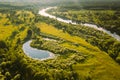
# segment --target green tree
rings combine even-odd
[[[2,49],[7,48],[7,46],[5,42],[4,41],[0,41],[0,48],[4,48]]]

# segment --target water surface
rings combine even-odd
[[[26,55],[30,57],[35,59],[39,59],[44,60],[54,58],[54,54],[50,52],[45,50],[41,50],[34,48],[31,47],[30,44],[32,41],[32,40],[28,41],[27,42],[23,44],[23,50]]]

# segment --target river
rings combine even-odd
[[[32,40],[28,41],[27,42],[23,44],[23,50],[26,55],[34,59],[38,59],[42,60],[51,59],[55,57],[54,54],[48,51],[44,50],[42,50],[34,48],[31,47],[30,44],[32,41]]]
[[[79,25],[75,22],[74,22],[71,20],[62,19],[62,18],[52,15],[46,12],[48,10],[53,9],[58,7],[49,7],[44,9],[43,9],[39,11],[39,14],[43,16],[55,19],[61,22],[74,24],[75,25]],[[94,24],[84,23],[85,24],[81,23],[81,25],[82,25],[93,28],[97,30],[102,31],[108,34],[117,40],[120,41],[120,36],[115,33],[111,33],[111,32],[101,27],[98,27],[98,26]]]
[[[32,40],[28,41],[27,42],[23,44],[23,50],[26,55],[34,59],[38,59],[42,60],[51,59],[55,57],[53,53],[50,52],[45,50],[41,50],[34,48],[31,47],[30,44],[32,41]],[[72,20],[67,20],[57,17],[53,15],[48,14],[46,11],[54,8],[58,8],[56,7],[48,7],[50,8],[46,8],[39,11],[39,14],[46,17],[52,18],[65,23],[72,23],[70,24],[79,25],[75,22],[72,22]],[[103,27],[98,27],[97,25],[85,23],[83,25],[81,22],[81,26],[82,25],[93,28],[97,30],[102,31],[108,34],[113,37],[119,41],[120,41],[120,36],[115,33],[111,33],[111,32],[107,30],[102,28]],[[50,39],[45,39],[48,40]]]

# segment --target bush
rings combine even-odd
[[[0,41],[0,48],[7,48],[7,46],[5,42],[4,41]]]
[[[120,56],[116,58],[116,60],[120,65]]]

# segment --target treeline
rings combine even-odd
[[[119,6],[120,1],[119,0],[113,1],[109,1],[98,0],[96,1],[97,0],[93,1],[89,0],[91,1],[87,0],[89,1],[84,1],[78,0],[77,2],[74,1],[70,1],[66,3],[61,5],[62,8],[64,8],[72,10],[78,10],[82,9],[93,10],[107,10],[105,9],[110,10],[120,10],[120,4]]]
[[[35,14],[37,14],[39,9],[45,5],[40,5],[37,3],[29,3],[15,2],[1,2],[0,5],[0,12],[3,13],[9,13],[10,11],[23,10],[31,11]]]

